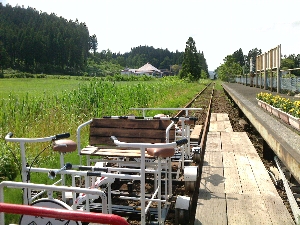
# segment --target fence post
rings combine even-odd
[[[281,91],[281,81],[282,73],[279,69],[278,67],[277,69],[277,93],[280,93]]]
[[[267,80],[267,70],[266,72],[267,64],[267,55],[265,52],[264,57],[264,89],[267,90],[268,89]]]
[[[277,93],[280,93],[281,91],[281,79],[282,75],[280,70],[281,62],[281,45],[282,44],[278,45],[277,50]]]

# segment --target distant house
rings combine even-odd
[[[127,68],[121,71],[121,74],[129,74],[127,75],[134,74],[138,75],[141,74],[157,76],[162,76],[162,71],[153,66],[149,63],[148,63],[138,69],[131,69]]]
[[[155,67],[153,66],[149,63],[146,64],[138,69],[136,71],[137,74],[141,74],[152,75],[161,74],[161,71]]]
[[[126,68],[120,72],[122,73],[120,74],[125,75],[130,75],[135,74],[136,69],[132,69]]]

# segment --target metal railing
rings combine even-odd
[[[239,76],[240,77],[236,77],[235,81],[236,83],[247,84],[247,85],[252,84],[257,87],[264,87],[266,83],[266,87],[268,88],[272,87],[277,89],[277,77],[273,77],[272,79],[268,77],[265,83],[265,80],[263,76],[261,77],[248,77],[250,76],[245,77]],[[290,78],[280,78],[280,90],[286,90],[294,92],[300,92],[300,77],[292,77]]]
[[[24,189],[29,188],[33,188],[36,190],[60,191],[65,191],[74,193],[74,198],[75,196],[75,192],[80,193],[84,193],[88,195],[95,195],[100,197],[102,201],[102,213],[105,214],[107,213],[107,199],[105,194],[103,191],[96,189],[83,188],[75,187],[58,186],[52,185],[38,184],[30,183],[18,182],[8,181],[4,181],[0,183],[0,203],[4,203],[4,187],[13,188],[20,188]],[[0,225],[5,224],[4,221],[5,221],[3,212],[2,214],[1,212],[2,208],[0,208]]]
[[[103,224],[122,225],[129,225],[129,223],[123,218],[117,215],[109,214],[95,213],[79,211],[63,209],[58,209],[42,207],[38,207],[26,205],[22,205],[5,203],[0,203],[0,212],[15,214],[27,215],[41,217],[54,218],[58,218],[64,220],[73,221],[90,222]],[[3,220],[2,223],[0,224],[4,224]]]

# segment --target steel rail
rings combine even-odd
[[[212,84],[212,82],[210,83],[202,90],[188,103],[182,108],[189,108],[195,100],[196,99]],[[185,111],[186,110],[181,110],[173,117],[179,117],[183,115]]]
[[[277,168],[280,174],[281,178],[283,182],[284,188],[286,192],[288,199],[288,200],[290,204],[293,215],[296,221],[296,224],[299,225],[300,223],[300,210],[297,201],[296,201],[292,191],[291,190],[288,182],[279,163],[279,160],[277,156],[276,157],[275,155],[274,160],[277,166]]]

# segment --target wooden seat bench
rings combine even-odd
[[[78,152],[80,155],[109,157],[140,157],[140,148],[135,149],[117,148],[112,139],[111,136],[115,136],[119,141],[131,143],[164,143],[175,140],[175,123],[171,120],[151,119],[153,120],[143,119],[129,119],[95,118],[86,123],[77,130],[77,136]],[[81,149],[80,146],[80,130],[89,124],[89,145]],[[146,153],[146,157],[148,158],[155,157]]]

